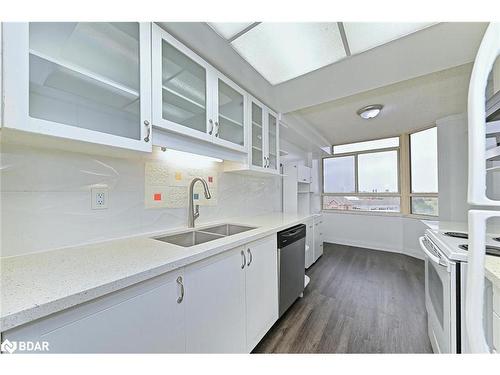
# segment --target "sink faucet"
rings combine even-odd
[[[203,184],[205,199],[211,199],[211,196],[207,182],[203,178],[195,177],[191,182],[189,186],[189,197],[188,220],[188,228],[194,228],[195,221],[199,216],[199,204],[194,205],[194,201],[193,194],[194,186],[198,181]]]

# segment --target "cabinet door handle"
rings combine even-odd
[[[214,127],[213,122],[213,120],[211,119],[209,119],[210,128],[209,133],[209,135],[212,135]]]
[[[241,269],[244,269],[246,262],[246,258],[245,253],[242,249],[241,253],[242,257],[242,262]]]
[[[147,128],[147,134],[145,138],[144,139],[145,142],[149,142],[150,141],[151,129],[149,125],[149,121],[145,119],[144,124]]]
[[[251,262],[252,264],[253,256],[250,249],[248,247],[247,251],[249,256],[249,260],[248,261],[247,266],[250,266]]]
[[[218,121],[215,121],[215,136],[218,137],[219,137],[219,125]]]
[[[184,288],[182,276],[179,276],[176,281],[177,283],[180,287],[180,295],[177,300],[177,302],[178,304],[182,303],[184,296]]]

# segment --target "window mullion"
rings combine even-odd
[[[356,152],[355,157],[355,194],[359,194],[359,188],[358,183],[359,185],[358,176],[358,155]]]

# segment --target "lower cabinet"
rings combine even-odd
[[[247,260],[245,276],[246,276],[246,345],[247,352],[252,351],[278,318],[278,289],[277,240],[275,235],[252,243],[245,247]]]
[[[246,347],[245,324],[245,262],[243,252],[243,247],[237,248],[186,267],[185,289],[186,293],[185,299],[186,317],[186,352],[191,353],[244,353]]]
[[[306,226],[306,246],[305,263],[305,267],[306,269],[310,267],[314,262],[314,244],[315,246],[314,237],[314,228],[313,219],[310,219],[305,222]]]
[[[182,300],[182,290],[183,270],[181,269],[140,283],[100,298],[3,333],[3,338],[12,341],[48,341],[50,353],[174,353],[185,352],[185,306]]]
[[[186,305],[186,340],[188,353],[239,353],[250,352],[258,343],[278,318],[278,289],[276,236],[270,236],[186,267],[185,299]]]
[[[2,340],[49,342],[49,353],[213,353],[250,352],[271,327],[278,318],[278,280],[276,235],[272,235],[209,258],[74,307],[2,333]]]
[[[313,219],[314,227],[314,262],[320,257],[323,255],[323,234],[322,230],[323,224],[322,216],[320,214],[319,216],[315,216]]]

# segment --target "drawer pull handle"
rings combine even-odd
[[[182,303],[184,296],[184,289],[183,280],[181,276],[179,276],[176,281],[177,283],[180,287],[180,295],[177,300],[178,305],[179,304]]]
[[[241,269],[244,269],[246,262],[246,258],[245,253],[242,249],[241,253],[242,257],[242,262]]]
[[[250,266],[251,262],[252,264],[253,256],[250,249],[247,249],[248,255],[249,255],[249,259],[247,265],[248,266]]]

